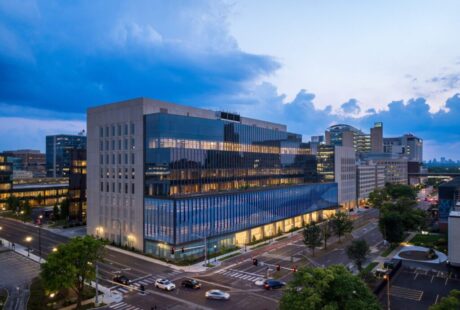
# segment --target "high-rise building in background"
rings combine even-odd
[[[363,162],[373,163],[384,167],[385,183],[400,184],[408,184],[408,161],[406,158],[398,156],[394,154],[384,153],[363,153],[359,155],[359,159]]]
[[[383,123],[381,122],[376,122],[370,131],[371,148],[371,152],[382,152],[384,151],[383,144]]]
[[[320,181],[325,182],[336,182],[338,185],[338,201],[340,205],[347,209],[351,209],[355,207],[356,203],[356,155],[353,147],[339,146],[329,145],[325,144],[318,147],[317,160],[317,170]]]
[[[203,254],[203,242],[209,250],[225,246],[242,245],[297,228],[328,213],[335,212],[337,205],[337,183],[316,183],[316,157],[311,155],[308,145],[301,142],[301,135],[288,132],[284,125],[243,117],[237,114],[199,109],[143,98],[126,101],[88,109],[88,188],[87,230],[89,234],[110,239],[121,244],[131,246],[156,256],[176,259]]]
[[[71,135],[63,134],[47,136],[46,139],[46,173],[48,177],[68,177],[71,164],[71,154],[74,149],[86,149],[86,136],[82,133],[78,135]]]
[[[70,217],[77,220],[82,222],[86,221],[87,198],[86,195],[86,178],[87,172],[86,153],[86,149],[74,149],[71,154],[71,164],[69,174],[69,189],[68,193],[69,205]]]
[[[367,162],[365,163],[359,163],[356,167],[356,187],[357,191],[356,196],[360,205],[365,205],[370,193],[376,189],[384,187],[385,183],[385,166],[376,164],[372,162]]]
[[[325,143],[325,141],[324,136],[311,136],[310,145],[311,154],[313,155],[317,155],[318,150],[318,146]]]
[[[6,200],[8,199],[12,186],[12,165],[7,160],[7,156],[5,155],[0,154],[0,210],[4,210],[6,206]]]
[[[46,170],[45,165],[46,161],[45,158],[45,154],[37,150],[23,149],[25,150],[12,150],[4,151],[3,154],[9,157],[13,165],[13,171],[17,174],[26,174],[29,176],[31,175],[26,173],[20,171],[30,172],[32,175],[32,177],[38,177],[38,178],[46,176]]]
[[[326,139],[325,144],[328,144],[338,146],[353,147],[356,153],[364,152],[368,152],[371,150],[371,146],[370,135],[365,133],[358,129],[352,126],[344,124],[338,124],[330,127],[326,130],[325,135]]]
[[[396,154],[401,156],[406,157],[409,162],[414,162],[423,163],[423,140],[411,134],[404,134],[403,136],[383,139],[384,147],[384,152],[387,153]]]

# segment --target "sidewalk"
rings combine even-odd
[[[389,260],[390,260],[402,249],[403,245],[399,244],[401,245],[398,246],[386,256],[385,257],[380,255],[373,260],[373,261],[378,263],[378,265],[372,269],[380,268],[383,263]],[[412,232],[400,243],[404,243],[407,242],[413,238],[417,233],[418,232]]]

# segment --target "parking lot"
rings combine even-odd
[[[427,309],[432,305],[438,302],[442,297],[447,296],[452,289],[460,289],[460,280],[457,274],[444,270],[435,269],[426,264],[422,267],[418,266],[402,266],[391,281],[390,292],[390,304],[392,309]],[[385,288],[380,295],[380,300],[383,305],[387,306],[387,291]]]

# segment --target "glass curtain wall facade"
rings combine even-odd
[[[239,232],[319,210],[333,209],[337,207],[337,187],[336,183],[326,184],[314,184],[318,178],[316,171],[316,156],[311,155],[308,145],[301,142],[301,135],[279,130],[242,124],[236,119],[213,119],[176,115],[164,113],[144,115],[145,151],[144,200],[144,235],[146,252],[165,257],[171,247],[198,242],[204,237],[227,244],[235,244],[235,235]],[[185,246],[185,252],[189,253],[200,246]]]
[[[70,171],[72,151],[75,149],[86,149],[86,136],[80,135],[56,135],[52,136],[46,136],[46,172],[48,177],[68,177]]]

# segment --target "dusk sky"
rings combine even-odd
[[[0,150],[24,148],[44,149],[46,134],[75,133],[85,128],[85,111],[90,106],[142,96],[198,107],[238,112],[242,115],[287,124],[290,131],[301,133],[307,141],[311,135],[323,134],[325,128],[335,123],[349,123],[367,132],[374,122],[383,121],[385,136],[395,136],[410,132],[424,139],[424,159],[443,156],[460,160],[460,1],[238,1],[0,1]]]

